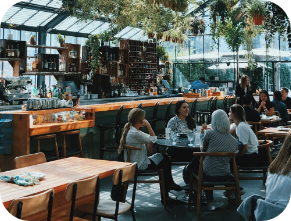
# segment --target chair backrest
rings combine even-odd
[[[207,110],[210,111],[211,110],[213,97],[212,97],[210,98],[209,99],[207,105]]]
[[[132,195],[131,209],[135,208],[134,207],[135,196],[137,180],[137,163],[132,163],[134,164],[129,165],[116,169],[113,175],[113,179],[112,181],[113,185],[117,185],[118,190],[117,192],[121,194],[123,192],[123,198],[125,201],[126,195],[127,185],[122,186],[122,183],[126,182],[128,185],[128,181],[134,178],[134,183]],[[115,217],[119,216],[118,215],[119,205],[119,197],[117,197],[115,213]],[[122,188],[124,188],[124,189],[122,192]]]
[[[137,108],[141,108],[142,107],[142,103],[138,104]]]
[[[278,111],[274,111],[273,115],[275,115],[279,117],[280,117],[280,113]]]
[[[259,144],[261,145],[258,146],[259,152],[259,154],[261,158],[260,160],[261,160],[261,163],[263,163],[267,162],[269,166],[272,162],[272,159],[270,151],[270,147],[273,143],[273,141],[269,140],[264,140],[266,141],[259,140]],[[265,157],[265,159],[264,159],[261,157]],[[264,150],[264,152],[261,151]]]
[[[256,135],[258,138],[258,132],[260,129],[262,124],[260,123],[262,122],[254,122],[248,121],[246,122],[250,125],[253,125],[253,128]]]
[[[121,106],[118,111],[116,117],[116,126],[119,126],[121,122],[121,117],[124,105],[121,105]]]
[[[171,106],[173,101],[171,101],[168,105],[166,111],[165,120],[166,118],[166,123],[168,123],[168,122],[170,119],[169,120],[170,116]]]
[[[49,221],[51,218],[53,199],[54,189],[50,189],[48,190],[39,194],[27,197],[23,197],[13,200],[9,207],[8,211],[14,216],[20,219],[39,212],[46,210],[48,210],[47,220]]]
[[[131,150],[140,150],[142,149],[138,147],[134,147],[129,145],[124,144],[124,149],[126,149],[127,153],[127,161],[125,162],[131,162],[130,159],[131,154]]]
[[[227,110],[227,104],[228,96],[225,96],[223,100],[223,107],[226,112]]]
[[[14,160],[15,169],[26,167],[39,164],[44,163],[46,162],[46,158],[44,153],[40,152],[38,153],[32,154],[16,157]]]
[[[198,98],[196,98],[193,102],[191,108],[190,116],[191,115],[194,119],[194,115],[196,114],[196,106]]]
[[[219,97],[215,97],[214,99],[213,97],[211,108],[211,112],[214,112],[216,110],[216,106],[218,98]]]
[[[153,114],[152,118],[155,119],[157,118],[157,114],[159,105],[159,100],[155,105],[153,110]]]
[[[92,211],[93,215],[93,221],[95,221],[96,215],[96,211],[99,200],[99,179],[98,175],[96,175],[86,179],[80,180],[74,182],[70,182],[67,187],[65,193],[65,200],[67,201],[71,201],[70,221],[74,220],[73,219],[74,212],[75,206],[75,200],[82,197],[94,194],[95,196],[94,207],[94,211]]]

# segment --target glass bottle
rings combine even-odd
[[[57,64],[54,57],[53,67],[53,71],[54,69],[56,72],[57,68]]]
[[[64,56],[63,59],[63,69],[61,70],[66,71],[66,60]]]
[[[17,48],[16,55],[18,59],[20,56],[19,44],[17,44]]]
[[[13,45],[11,45],[11,49],[10,56],[12,57],[16,56],[15,55],[13,48]]]
[[[9,47],[9,46],[8,44],[7,53],[7,57],[10,57],[11,55]]]
[[[48,62],[49,61],[45,60],[44,65],[44,70],[46,70],[47,72],[48,68]]]
[[[48,63],[48,70],[50,70],[51,72],[52,68],[52,61],[50,57],[50,61]]]

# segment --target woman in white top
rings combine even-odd
[[[269,169],[268,175],[266,183],[266,196],[265,200],[258,195],[253,195],[245,199],[237,210],[246,220],[270,220],[274,218],[284,211],[288,204],[290,199],[291,191],[291,132],[289,132],[277,156],[274,161],[270,164]]]
[[[238,166],[258,166],[259,162],[258,148],[257,147],[259,144],[256,135],[247,123],[245,119],[245,114],[244,110],[242,106],[237,104],[235,104],[231,106],[229,114],[229,119],[235,123],[236,127],[236,133],[240,142],[242,143],[242,147],[240,148],[238,153],[236,157],[236,162]]]
[[[138,169],[142,170],[163,168],[164,170],[165,182],[166,192],[169,192],[169,190],[173,190],[180,191],[182,190],[180,186],[174,183],[172,176],[171,169],[171,163],[167,155],[158,153],[154,154],[154,148],[153,143],[157,142],[157,137],[152,129],[150,124],[145,118],[145,111],[139,108],[134,108],[129,112],[128,119],[128,123],[125,125],[123,134],[120,141],[120,145],[118,151],[120,154],[123,149],[125,144],[141,148],[141,150],[132,150],[131,155],[130,162],[137,162]],[[146,134],[138,129],[146,126],[150,134]],[[127,153],[128,152],[124,151],[124,156],[126,162],[127,159]],[[151,156],[147,158],[147,150]],[[170,201],[170,198],[166,199]]]

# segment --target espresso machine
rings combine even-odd
[[[32,84],[30,77],[12,77],[8,78],[4,78],[6,79],[2,81],[0,83],[0,100],[3,100],[12,103],[13,105],[15,101],[18,105],[18,103],[28,99],[32,96],[27,91],[27,87]]]

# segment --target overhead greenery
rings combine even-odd
[[[90,63],[92,70],[96,73],[100,65],[100,61],[101,55],[100,57],[101,52],[99,50],[100,44],[101,34],[97,35],[88,35],[88,41],[87,39],[85,44],[88,48],[89,46],[89,53],[91,62]]]

